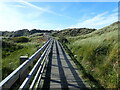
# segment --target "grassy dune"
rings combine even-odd
[[[67,37],[67,39],[69,43],[66,43],[66,44],[72,52],[76,58],[79,63],[85,68],[86,72],[92,75],[95,79],[99,81],[101,85],[105,88],[114,88],[118,87],[118,70],[117,72],[118,64],[118,53],[120,53],[120,50],[118,50],[118,23],[115,23],[111,25],[101,29],[93,32],[89,34],[75,37]]]
[[[9,55],[5,55],[5,58],[3,55],[2,62],[2,72],[3,76],[2,74],[3,78],[2,76],[3,79],[8,75],[20,65],[19,63],[21,62],[19,62],[20,60],[19,61],[20,56],[24,55],[28,55],[29,57],[36,51],[38,47],[42,46],[45,41],[41,38],[43,37],[36,36],[38,37],[30,38],[29,37],[29,42],[20,43],[16,43],[12,42],[12,39],[9,39],[9,43],[10,41],[9,46],[10,46],[8,49],[8,46],[6,47],[8,51],[13,51],[14,52],[10,52]],[[12,47],[13,44],[14,44],[13,48],[15,46],[16,47],[20,46],[23,47],[19,49],[9,48]],[[8,52],[4,50],[6,49],[3,50],[6,52]],[[5,41],[7,41],[6,39]],[[12,44],[10,44],[11,42]],[[6,54],[8,53],[6,53],[4,53]]]

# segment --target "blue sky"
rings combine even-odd
[[[69,28],[85,28],[83,27],[90,28],[96,28],[98,29],[113,23],[113,22],[117,21],[118,17],[117,12],[118,14],[118,3],[116,2],[31,2],[23,1],[23,0],[20,2],[0,2],[0,31],[5,31],[5,30],[9,31],[13,31],[23,29],[28,29],[30,30],[35,28],[37,29],[46,30],[59,30]]]

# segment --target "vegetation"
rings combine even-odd
[[[97,30],[91,33],[90,34],[73,37],[70,36],[65,38],[61,40],[63,44],[64,44],[69,48],[79,64],[82,66],[87,74],[92,75],[92,77],[100,83],[102,87],[107,88],[117,88],[118,86],[118,53],[119,55],[120,51],[118,48],[119,47],[118,44],[118,23],[120,22],[117,22],[109,26],[103,28],[99,30]],[[91,87],[95,87],[97,86],[92,86],[93,84],[92,85],[91,83]]]
[[[18,45],[14,43],[5,41],[3,39],[2,44],[2,57],[4,58],[9,55],[13,52],[15,51],[23,48],[23,46]]]
[[[8,32],[10,31],[0,31],[1,34],[2,32],[2,36],[7,37],[14,37],[27,36],[38,33],[44,34],[42,33],[52,33],[54,31],[50,30],[52,31],[44,30],[40,30],[34,29],[30,30],[26,29],[21,29],[23,30],[14,31]],[[0,34],[0,36],[1,36],[1,35]]]
[[[19,43],[24,43],[29,41],[29,38],[25,37],[16,37],[12,39],[14,42]]]
[[[116,88],[120,87],[118,85],[118,79],[119,73],[118,68],[119,68],[118,64],[118,60],[120,55],[120,51],[119,49],[120,45],[118,43],[118,24],[120,24],[120,22],[118,22],[111,24],[111,25],[98,30],[94,29],[81,28],[77,29],[76,28],[72,29],[66,29],[61,31],[55,32],[55,30],[53,36],[57,36],[55,38],[59,39],[60,43],[61,42],[68,53],[77,65],[81,72],[83,78],[86,79],[92,88],[102,88],[100,89],[107,88]],[[2,63],[3,79],[14,70],[19,66],[19,57],[22,55],[26,55],[31,56],[45,41],[45,39],[43,37],[43,33],[45,32],[50,33],[54,31],[35,30],[37,29],[35,29],[31,30],[31,31],[24,29],[24,30],[12,32],[2,32],[2,35],[8,37],[12,37],[10,38],[4,38],[3,41],[3,52],[2,54],[3,58]]]
[[[26,42],[26,38],[28,41],[28,37],[22,37],[4,38],[2,44],[3,44],[3,48],[1,49],[3,49],[2,58],[2,75],[3,73],[2,77],[3,75],[2,79],[3,79],[7,76],[20,65],[19,58],[21,57],[19,56],[26,55],[30,57],[39,47],[40,49],[41,44],[42,46],[43,44],[46,40],[41,36],[37,36],[33,38],[29,38],[29,41]]]
[[[65,29],[54,33],[53,36],[75,36],[84,35],[92,32],[96,30],[97,29],[93,29],[83,28],[73,28],[71,29]]]

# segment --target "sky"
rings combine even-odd
[[[22,29],[27,29],[31,30],[32,29],[51,30],[60,30],[68,28],[94,28],[99,29],[118,21],[118,2],[30,2],[22,0],[18,1],[20,2],[0,2],[0,31],[14,31]]]

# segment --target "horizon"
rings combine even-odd
[[[59,30],[49,30],[37,29],[36,28],[30,29],[24,28],[19,30],[9,31],[0,31],[1,32],[13,32],[22,30],[26,30],[30,31],[36,29],[36,30],[47,31],[59,31],[69,29],[83,29],[81,28],[77,27],[79,28],[67,28]],[[105,27],[109,26],[117,22],[119,22],[120,21],[116,21],[116,22],[114,22],[108,25],[101,28],[100,29],[104,28]],[[87,29],[93,29],[100,30],[95,28],[90,28],[84,27]]]
[[[0,14],[1,12],[0,19],[0,26],[1,30],[0,31],[15,31],[23,29],[33,30],[31,29],[50,30],[61,30],[71,28],[86,28],[99,29],[109,25],[113,23],[118,21],[118,2],[28,2],[21,0],[21,2],[0,2]]]

